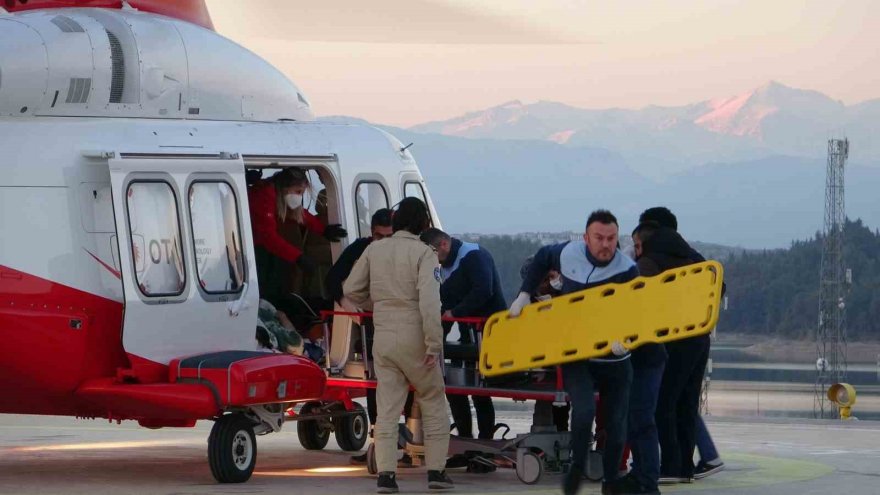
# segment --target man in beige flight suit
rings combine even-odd
[[[375,430],[375,444],[378,472],[378,493],[398,493],[396,481],[398,422],[411,384],[422,413],[429,489],[449,489],[454,485],[444,471],[449,442],[449,421],[440,358],[443,342],[441,315],[439,261],[432,248],[420,241],[419,234],[431,224],[427,208],[421,200],[412,197],[402,200],[392,219],[393,236],[370,244],[356,263],[343,287],[347,303],[362,306],[372,302],[375,331],[373,349],[377,386],[378,415]]]

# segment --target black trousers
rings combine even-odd
[[[565,405],[552,407],[553,422],[556,427],[558,432],[564,432],[569,430],[569,419],[571,407],[570,403],[566,403]]]
[[[694,472],[693,457],[696,439],[696,428],[699,415],[699,403],[703,379],[709,356],[710,339],[708,335],[681,340],[666,344],[668,359],[661,383],[656,413],[656,420],[661,451],[661,476],[693,478]]]
[[[454,395],[448,394],[447,397],[454,422],[459,436],[469,438],[473,438],[472,418],[468,396],[464,395]],[[482,439],[489,439],[493,438],[495,423],[495,412],[493,403],[491,397],[479,396],[471,396],[476,412],[479,435],[478,437]]]
[[[366,394],[368,417],[371,425],[375,425],[377,417],[377,410],[376,389],[368,388]],[[414,399],[414,395],[412,391],[410,391],[407,397],[404,408],[404,417],[408,419],[411,415],[411,411]]]
[[[459,437],[473,438],[472,418],[468,396],[446,394],[450,409]],[[471,396],[477,416],[478,438],[485,439],[493,438],[495,423],[495,410],[491,397],[481,396]],[[460,343],[469,344],[475,341],[475,330],[472,325],[459,323]],[[453,365],[459,365],[469,368],[475,368],[477,364],[473,362],[457,363],[453,362]],[[444,324],[444,338],[451,329],[452,324]]]

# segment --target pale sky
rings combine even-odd
[[[318,115],[349,115],[384,124],[407,126],[433,120],[442,120],[516,99],[527,103],[546,99],[586,108],[671,106],[741,93],[772,80],[794,87],[817,90],[849,104],[880,97],[880,0],[628,0],[612,1],[560,0],[320,0],[313,2],[286,0],[206,0],[217,31],[267,59],[302,87]]]

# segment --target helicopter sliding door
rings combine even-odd
[[[243,162],[238,155],[189,156],[185,155],[122,155],[109,161],[125,303],[123,345],[128,354],[163,365],[178,357],[224,350],[254,350],[258,300],[255,266]]]

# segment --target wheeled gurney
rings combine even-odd
[[[651,278],[640,277],[625,284],[610,284],[527,306],[519,317],[512,318],[505,310],[487,319],[473,318],[446,319],[451,322],[473,325],[478,329],[475,344],[446,343],[443,361],[479,363],[479,368],[446,364],[444,368],[448,394],[491,397],[537,402],[530,431],[509,439],[483,440],[452,436],[450,443],[449,457],[465,458],[470,463],[515,468],[518,478],[525,483],[537,483],[545,472],[565,472],[570,464],[569,432],[558,432],[552,420],[551,406],[567,401],[557,366],[568,362],[608,355],[615,340],[632,349],[649,342],[662,343],[709,333],[717,321],[721,296],[722,266],[716,262],[710,261],[668,271]],[[376,386],[367,348],[367,333],[364,323],[372,316],[368,313],[323,312],[325,339],[330,345],[325,369],[328,375],[326,392],[320,403],[305,404],[300,412],[306,420],[297,428],[305,448],[323,448],[332,428],[344,450],[358,450],[366,441],[368,426],[364,409],[354,401]],[[416,460],[423,458],[419,407],[415,405],[406,425],[401,425],[400,445]],[[593,462],[598,456],[591,456],[587,471],[590,478],[601,478],[601,466]],[[369,472],[376,473],[372,444],[367,454]],[[323,443],[316,447],[315,437],[323,438]]]

